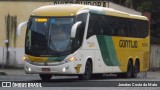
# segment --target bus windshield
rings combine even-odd
[[[41,18],[31,17],[28,24],[26,36],[25,50],[26,54],[34,55],[39,56],[50,56],[56,55],[62,53],[71,51],[71,39],[70,41],[71,28],[74,23],[75,19],[74,17],[60,18]]]

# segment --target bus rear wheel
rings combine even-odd
[[[133,70],[132,77],[135,78],[136,78],[139,72],[139,64],[137,60],[133,68]]]
[[[127,78],[131,78],[132,77],[133,69],[133,65],[131,61],[129,61],[128,64],[127,68],[127,72],[125,74],[126,79]]]
[[[84,74],[77,76],[80,78],[78,79],[85,80],[89,80],[91,78],[92,72],[92,67],[90,62],[88,60],[85,67],[85,71]]]
[[[40,78],[44,81],[48,81],[52,78],[52,74],[39,74]]]
[[[133,66],[132,61],[129,61],[127,67],[127,72],[123,73],[118,73],[117,76],[121,78],[131,78],[133,74]]]

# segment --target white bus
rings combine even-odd
[[[91,78],[95,74],[116,73],[125,77],[129,78],[136,77],[139,72],[148,70],[149,64],[150,37],[148,20],[146,17],[137,15],[130,14],[118,11],[113,9],[94,6],[82,5],[72,4],[74,5],[49,5],[41,7],[33,11],[27,23],[27,27],[25,43],[25,54],[24,58],[25,64],[25,69],[26,73],[31,74],[39,74],[42,80],[50,80],[53,75],[77,75],[80,79],[87,80]],[[19,33],[20,29],[25,23],[21,23],[18,28]]]

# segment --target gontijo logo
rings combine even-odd
[[[119,47],[124,48],[137,48],[138,46],[138,41],[126,40],[120,40],[119,43]]]

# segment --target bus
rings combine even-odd
[[[147,17],[138,15],[131,14],[115,10],[111,8],[106,8],[102,7],[85,5],[71,4],[65,5],[51,5],[43,6],[33,11],[28,21],[19,24],[17,32],[20,32],[22,26],[27,25],[25,40],[25,55],[23,58],[25,62],[24,70],[28,74],[38,74],[42,80],[50,80],[53,75],[75,75],[79,77],[79,79],[88,80],[97,76],[103,75],[109,73],[114,73],[121,77],[132,78],[137,77],[138,72],[143,72],[148,70],[149,66],[150,42],[150,37],[149,22]]]

